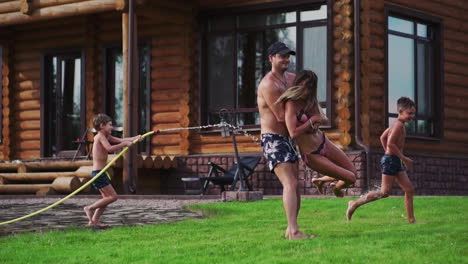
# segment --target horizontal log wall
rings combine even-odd
[[[192,104],[190,93],[193,83],[193,70],[193,38],[194,10],[192,5],[177,1],[169,3],[152,3],[142,8],[137,10],[138,19],[138,31],[141,38],[151,38],[151,124],[152,130],[159,129],[186,127],[190,125],[191,104]],[[189,136],[189,131],[181,131],[167,132],[151,137],[151,155],[172,155],[189,154],[190,145]]]
[[[52,21],[21,25],[16,27],[13,35],[12,68],[12,84],[11,101],[9,105],[10,114],[12,118],[12,128],[19,133],[11,133],[11,159],[34,159],[40,157],[40,128],[41,112],[40,108],[41,64],[41,58],[45,50],[51,51],[69,48],[84,47],[87,29],[85,16],[76,18],[63,19]]]
[[[444,95],[444,136],[440,142],[431,142],[408,139],[407,148],[411,151],[461,153],[465,153],[468,146],[468,137],[466,133],[468,118],[468,103],[466,99],[468,92],[466,84],[468,80],[468,36],[468,20],[466,16],[468,6],[466,1],[444,1],[440,0],[422,1],[400,0],[361,0],[361,69],[363,114],[360,119],[363,125],[363,139],[372,146],[380,148],[379,136],[385,130],[385,113],[383,97],[385,93],[385,56],[384,52],[385,32],[385,4],[392,4],[422,12],[442,18],[443,31],[444,59],[443,64],[444,82],[442,87]]]
[[[9,160],[10,154],[10,142],[11,144],[10,136],[11,132],[10,127],[10,118],[11,84],[11,79],[12,75],[10,67],[11,55],[11,42],[7,41],[11,35],[11,31],[7,29],[2,29],[0,32],[0,45],[2,48],[3,54],[0,62],[2,65],[1,69],[0,80],[2,89],[0,98],[2,107],[1,111],[1,116],[2,128],[0,132],[2,137],[0,145],[0,160]]]

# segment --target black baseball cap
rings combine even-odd
[[[284,55],[287,54],[296,55],[296,52],[289,49],[284,43],[280,42],[276,42],[271,45],[270,46],[267,51],[269,56],[272,56],[276,54]]]

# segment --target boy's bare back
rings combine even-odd
[[[103,144],[105,144],[110,145],[110,144],[107,138],[103,134],[99,133],[97,133],[94,137],[93,149],[92,153],[93,159],[93,170],[100,170],[105,167],[108,157],[108,153],[106,149]]]

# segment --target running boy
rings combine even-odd
[[[402,97],[397,100],[398,115],[398,119],[388,128],[384,131],[380,138],[385,154],[380,161],[382,169],[382,183],[381,190],[368,193],[356,201],[349,201],[348,208],[346,214],[347,220],[350,221],[355,210],[362,205],[379,199],[389,197],[394,180],[398,183],[405,193],[405,206],[409,223],[415,223],[413,207],[413,199],[414,189],[410,181],[406,172],[406,168],[411,169],[414,161],[404,155],[403,151],[406,134],[405,125],[413,119],[416,111],[414,102],[410,99],[406,97]]]
[[[92,179],[106,166],[108,155],[108,153],[127,146],[130,146],[135,139],[141,139],[141,134],[135,137],[122,139],[111,136],[111,132],[113,128],[112,119],[108,116],[104,114],[96,114],[93,119],[93,125],[97,132],[94,139],[92,154],[93,158],[93,170],[91,174]],[[108,173],[104,171],[92,184],[95,189],[99,190],[102,196],[102,198],[94,203],[85,207],[84,210],[89,221],[87,226],[97,226],[102,227],[106,225],[99,222],[100,217],[109,204],[117,200],[117,196],[116,192],[112,186],[110,181],[110,177]],[[116,145],[112,145],[109,143],[117,143]]]

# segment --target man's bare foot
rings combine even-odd
[[[320,194],[323,194],[323,186],[324,182],[316,178],[314,178],[311,180],[312,184],[314,184]]]
[[[346,213],[346,217],[348,221],[350,221],[354,212],[356,208],[354,207],[355,201],[352,200],[348,202],[348,207]]]
[[[289,233],[286,238],[288,238],[290,240],[294,240],[309,239],[317,237],[314,235],[308,235],[303,233],[299,231],[295,231],[297,232],[289,232]]]
[[[92,218],[94,214],[94,210],[89,209],[88,205],[87,207],[86,205],[83,209],[85,213],[87,218],[88,218],[89,222],[88,221],[88,226],[91,226],[93,223]]]
[[[408,222],[412,224],[417,222],[416,221],[414,218],[413,218],[408,218]]]

